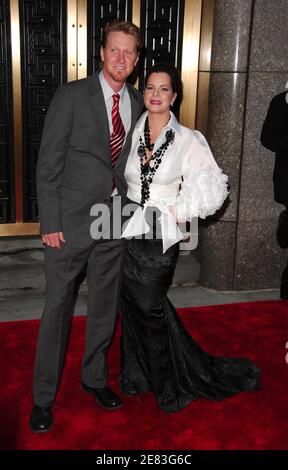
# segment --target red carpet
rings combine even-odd
[[[54,408],[55,425],[48,434],[36,435],[29,430],[28,423],[32,400],[32,377],[38,321],[20,321],[0,324],[1,384],[1,426],[0,445],[2,449],[79,449],[109,450],[158,449],[188,450],[233,449],[288,449],[288,399],[288,365],[285,360],[288,337],[288,302],[270,301],[192,308],[179,310],[186,327],[206,350],[216,355],[249,356],[262,370],[262,389],[252,393],[242,393],[220,402],[213,402],[203,399],[197,400],[179,413],[169,415],[159,409],[150,393],[124,399],[124,407],[118,411],[110,412],[101,409],[95,404],[93,396],[85,395],[80,388],[80,372],[81,356],[84,346],[85,317],[74,317],[71,340],[63,380]],[[119,366],[119,336],[120,330],[119,326],[109,355],[110,373],[110,384],[118,391],[117,381]]]

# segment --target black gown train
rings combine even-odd
[[[168,412],[176,412],[186,406],[194,399],[202,397],[212,400],[221,400],[240,391],[250,391],[258,389],[260,371],[252,361],[247,358],[228,358],[210,355],[201,348],[185,329],[176,311],[166,294],[171,283],[178,255],[179,245],[174,245],[168,249],[166,253],[162,254],[162,240],[133,238],[126,241],[122,295],[122,323],[120,384],[124,389],[125,385],[134,386],[141,391],[151,390],[155,395],[160,407]]]

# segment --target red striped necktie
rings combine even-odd
[[[120,116],[119,109],[119,104],[120,94],[113,94],[112,121],[113,131],[110,137],[110,144],[111,152],[112,166],[114,167],[120,154],[124,142],[125,136],[125,130]]]

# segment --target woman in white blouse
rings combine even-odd
[[[216,400],[230,396],[239,391],[253,390],[259,387],[259,370],[249,359],[214,357],[205,352],[186,331],[166,294],[171,282],[178,255],[179,241],[184,237],[176,222],[190,220],[195,217],[204,218],[219,209],[227,196],[227,178],[218,167],[203,135],[199,132],[181,126],[170,110],[181,88],[176,68],[170,65],[155,65],[147,74],[144,95],[144,101],[147,111],[140,117],[133,134],[131,150],[128,159],[125,174],[128,186],[128,199],[136,205],[134,214],[126,224],[122,237],[127,238],[124,266],[122,293],[121,388],[129,397],[148,390],[153,391],[161,408],[169,412],[175,412],[186,406],[193,400],[200,397]]]

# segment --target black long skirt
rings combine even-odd
[[[259,386],[259,377],[260,371],[253,362],[247,358],[228,358],[210,355],[202,349],[185,329],[176,311],[167,296],[167,292],[171,283],[178,255],[179,244],[173,246],[163,255],[162,250],[162,240],[152,239],[131,239],[126,242],[122,294],[122,324],[120,385],[124,388],[128,385],[143,392],[149,390],[153,392],[161,408],[168,412],[178,411],[200,396],[212,400],[220,400],[233,395],[237,392],[256,390]]]

